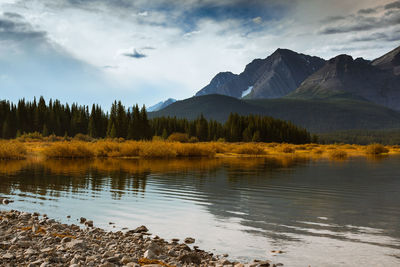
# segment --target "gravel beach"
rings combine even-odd
[[[10,211],[0,211],[0,266],[23,266],[36,267],[55,266],[99,266],[103,267],[124,266],[145,266],[149,267],[168,266],[233,266],[237,267],[280,266],[284,264],[273,264],[272,262],[255,260],[250,263],[229,262],[228,255],[214,255],[200,249],[194,245],[196,239],[189,237],[181,242],[176,238],[168,241],[156,236],[149,234],[146,226],[140,226],[133,230],[110,232],[95,227],[93,222],[82,217],[79,221],[80,225],[72,225],[63,224],[38,213],[29,213],[12,210]]]

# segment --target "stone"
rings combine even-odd
[[[64,237],[61,241],[61,243],[66,243],[71,241],[72,240],[71,237]]]
[[[143,256],[144,258],[151,259],[157,259],[157,257],[156,253],[155,253],[151,250],[146,250]]]
[[[10,253],[6,253],[4,254],[3,254],[2,258],[6,260],[10,260],[16,257],[12,254]]]
[[[85,223],[87,219],[83,217],[80,217],[80,222],[81,224]]]
[[[32,242],[28,241],[25,241],[21,240],[17,242],[17,246],[21,248],[27,248],[31,246],[32,246]]]
[[[71,249],[82,249],[86,248],[86,244],[84,240],[76,239],[71,241],[67,243],[66,244],[66,248]]]
[[[2,203],[5,205],[9,204],[11,202],[7,199],[3,199]]]
[[[91,220],[89,220],[85,222],[85,225],[88,227],[93,227],[93,221]]]
[[[113,257],[108,257],[107,260],[109,262],[115,263],[120,261],[120,258],[117,256],[111,256]]]
[[[123,264],[127,264],[131,262],[134,262],[134,259],[130,257],[126,256],[123,256],[121,260],[119,261]]]
[[[143,233],[148,232],[148,230],[146,226],[142,225],[142,226],[138,227],[132,231],[134,232],[132,233]]]
[[[43,253],[48,253],[54,250],[54,248],[50,247],[49,247],[39,250]]]
[[[110,262],[106,262],[104,263],[99,265],[99,267],[115,267],[116,265]]]
[[[195,239],[190,237],[188,237],[184,239],[184,242],[187,244],[191,244],[195,243]]]
[[[39,230],[39,226],[34,224],[33,226],[32,224],[32,232],[35,233]]]
[[[188,252],[190,253],[184,254],[178,257],[178,261],[179,261],[184,264],[192,264],[190,263],[196,264],[200,264],[201,262],[201,258],[197,253],[193,252]]]

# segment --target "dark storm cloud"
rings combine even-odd
[[[101,12],[100,6],[107,6],[110,11],[122,14],[135,14],[148,13],[150,14],[155,13],[164,15],[169,19],[163,22],[152,21],[150,16],[142,16],[137,18],[138,22],[144,24],[166,27],[171,26],[180,28],[185,32],[190,32],[196,30],[199,22],[204,19],[208,19],[220,22],[226,20],[249,21],[258,17],[263,21],[267,22],[273,20],[277,20],[283,17],[288,10],[293,4],[288,1],[270,0],[221,0],[217,1],[207,0],[158,0],[148,1],[140,0],[136,1],[122,0],[60,0],[49,2],[49,5],[56,6],[60,8],[65,6],[86,9],[94,11]],[[255,23],[248,23],[245,27],[253,27]]]
[[[400,9],[400,1],[397,1],[390,3],[384,6],[384,7],[386,10],[391,9]]]
[[[35,30],[30,24],[22,20],[22,16],[16,13],[4,13],[2,18],[0,16],[0,40],[24,41],[31,40],[41,40],[46,39],[46,32],[40,31]]]
[[[16,18],[21,19],[24,17],[19,14],[11,12],[5,12],[2,14],[6,17],[11,18]]]
[[[384,33],[383,32],[375,33],[359,37],[356,37],[350,40],[350,41],[355,42],[367,42],[372,41],[370,42],[380,41],[384,41],[389,42],[396,41],[400,40],[400,30],[396,30],[398,31],[395,31]]]
[[[129,57],[139,59],[147,57],[148,56],[144,54],[139,52],[135,49],[134,49],[133,53],[125,53],[122,55]]]
[[[329,23],[336,22],[341,20],[345,20],[347,18],[344,16],[331,16],[329,17],[328,17],[322,20],[321,22],[325,23]]]
[[[339,25],[325,27],[318,33],[323,34],[334,34],[341,33],[358,32],[371,30],[398,25],[400,25],[400,12],[394,12],[389,14],[385,14],[385,16],[376,17],[356,16],[349,17],[345,22]]]
[[[362,15],[369,14],[373,14],[378,12],[378,8],[369,8],[365,9],[360,9],[358,12],[358,14],[364,14]]]

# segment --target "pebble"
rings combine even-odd
[[[0,211],[0,266],[26,266],[30,267],[63,266],[77,267],[84,266],[117,267],[121,266],[130,267],[152,267],[175,266],[179,267],[192,266],[230,266],[240,267],[273,266],[272,263],[259,261],[251,263],[231,263],[227,258],[200,250],[197,246],[193,250],[184,243],[191,244],[196,240],[190,237],[186,238],[183,243],[179,243],[179,239],[175,238],[169,242],[157,236],[151,237],[146,226],[142,225],[133,230],[125,232],[108,232],[100,228],[93,227],[93,222],[83,217],[79,221],[91,228],[81,228],[76,225],[61,224],[53,219],[39,219],[39,214],[13,211]]]
[[[184,242],[187,244],[191,244],[195,243],[195,239],[190,237],[188,237],[184,239]]]

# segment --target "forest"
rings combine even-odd
[[[49,100],[47,104],[44,98],[40,96],[39,100],[28,101],[22,99],[16,104],[6,100],[0,101],[0,138],[5,139],[13,139],[23,134],[36,132],[46,136],[52,135],[73,137],[78,134],[83,134],[95,138],[123,138],[129,140],[150,140],[156,135],[166,140],[172,133],[184,133],[193,141],[213,141],[222,140],[230,142],[283,142],[297,144],[303,144],[317,141],[316,136],[312,136],[307,130],[282,120],[275,119],[271,117],[254,115],[242,116],[232,112],[225,123],[205,119],[203,115],[194,120],[166,117],[148,119],[145,105],[141,108],[137,105],[127,108],[119,101],[113,101],[110,112],[106,112],[98,105],[93,104],[91,108],[85,105],[71,104],[63,104],[58,100]]]

